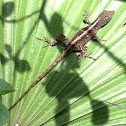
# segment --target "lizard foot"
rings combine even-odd
[[[84,58],[89,58],[94,60],[98,60],[97,59],[90,56],[90,53],[89,55],[85,55],[85,56],[80,54],[79,56],[78,54],[78,59],[81,60]]]

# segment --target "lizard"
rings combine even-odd
[[[88,49],[86,45],[93,37],[99,42],[102,40],[97,36],[97,31],[98,33],[99,29],[106,25],[112,18],[115,12],[116,11],[110,11],[106,10],[101,14],[99,15],[97,19],[93,22],[92,23],[88,20],[89,14],[90,13],[86,13],[85,19],[83,21],[88,24],[88,26],[83,28],[75,34],[71,41],[65,36],[62,34],[60,35],[52,42],[49,40],[45,38],[44,41],[46,42],[51,46],[55,46],[58,42],[60,40],[62,40],[66,45],[66,47],[58,58],[42,73],[31,85],[21,96],[9,109],[9,111],[13,108],[29,93],[32,88],[48,74],[62,59],[68,55],[73,52],[79,52],[78,59],[80,60],[86,57],[92,58],[93,57],[86,56],[84,55],[87,50]],[[43,39],[37,38],[35,39],[42,40],[43,42]]]

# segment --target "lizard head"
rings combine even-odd
[[[100,22],[101,27],[102,27],[108,23],[112,18],[115,12],[116,11],[109,11],[106,10],[99,16],[100,20],[101,24]]]

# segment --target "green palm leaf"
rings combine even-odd
[[[42,48],[48,44],[37,40],[36,41],[35,37],[41,38],[46,37],[52,40],[57,36],[62,33],[70,39],[72,39],[73,35],[80,29],[86,25],[83,22],[85,10],[92,12],[89,19],[93,22],[104,10],[115,10],[115,14],[112,20],[103,28],[98,32],[98,36],[106,40],[100,43],[97,43],[91,40],[87,45],[88,46],[88,50],[86,54],[91,54],[91,56],[98,59],[95,61],[87,58],[80,61],[77,60],[77,55],[73,53],[62,61],[57,67],[50,72],[48,76],[43,79],[37,86],[33,88],[30,92],[11,112],[11,117],[10,122],[5,126],[13,126],[18,120],[22,120],[20,126],[37,126],[41,125],[48,126],[53,126],[68,125],[73,126],[77,125],[81,126],[106,125],[111,125],[126,124],[126,110],[108,103],[109,102],[113,102],[117,104],[125,105],[126,87],[125,85],[126,81],[126,66],[125,61],[126,57],[125,53],[126,45],[126,26],[124,25],[126,20],[126,1],[113,1],[107,0],[102,1],[96,0],[95,1],[89,0],[41,0],[33,0],[17,1],[13,2],[12,0],[9,2],[2,0],[0,4],[1,11],[0,22],[1,33],[0,38],[0,56],[1,60],[0,69],[1,67],[0,77],[4,79],[14,87],[16,91],[8,95],[4,96],[4,104],[9,108],[23,93],[50,64],[60,55],[64,48],[63,46],[50,47]]]

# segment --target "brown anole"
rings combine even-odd
[[[85,17],[84,22],[88,24],[88,26],[82,29],[75,34],[71,41],[63,35],[62,34],[55,39],[54,42],[52,42],[47,39],[44,40],[51,46],[55,46],[59,40],[60,38],[66,44],[66,48],[65,49],[57,59],[48,67],[42,75],[38,77],[24,93],[9,109],[10,110],[16,106],[25,96],[27,94],[28,94],[31,89],[41,80],[58,64],[62,59],[68,55],[73,52],[80,52],[79,56],[78,54],[78,59],[82,59],[86,57],[92,58],[93,57],[85,56],[84,55],[87,50],[88,49],[86,45],[93,37],[99,42],[102,40],[97,37],[97,33],[101,27],[105,26],[112,18],[115,12],[116,11],[109,11],[105,10],[102,14],[100,14],[98,18],[92,23],[88,20],[88,12],[87,15]],[[37,38],[37,39],[42,40],[42,39]]]

